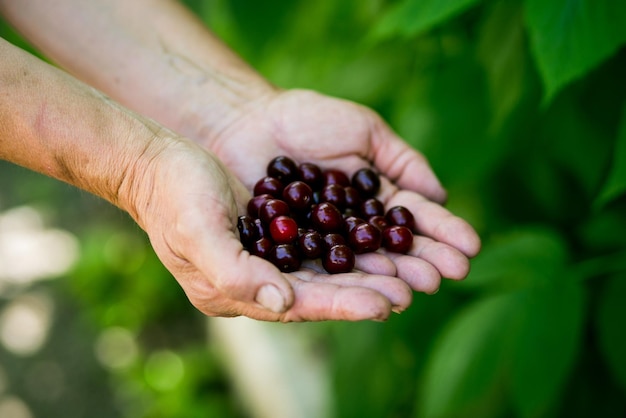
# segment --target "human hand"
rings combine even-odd
[[[274,93],[263,96],[217,135],[204,141],[203,145],[215,151],[220,158],[243,182],[250,191],[255,182],[263,176],[268,162],[277,155],[286,155],[300,162],[313,162],[324,168],[339,168],[349,174],[363,167],[372,167],[383,176],[380,197],[387,207],[403,205],[414,213],[419,233],[409,254],[403,255],[382,251],[359,256],[359,269],[369,273],[399,277],[415,290],[432,293],[439,289],[441,277],[462,280],[469,271],[468,257],[476,256],[480,248],[480,241],[476,233],[468,223],[452,214],[440,205],[446,200],[446,193],[433,173],[424,157],[395,135],[379,116],[368,108],[347,101],[331,98],[310,91],[294,90]],[[341,274],[328,280],[341,280]]]
[[[250,194],[240,182],[210,153],[187,140],[176,140],[166,146],[144,166],[140,164],[132,184],[135,196],[132,212],[137,221],[148,234],[155,251],[163,263],[178,281],[193,305],[208,316],[232,316],[243,315],[256,319],[272,321],[293,321],[386,319],[392,310],[401,311],[411,304],[411,290],[402,280],[384,275],[367,275],[357,272],[341,275],[332,280],[326,275],[307,269],[289,274],[281,272],[270,263],[245,251],[236,234],[236,223],[238,214],[244,213]]]

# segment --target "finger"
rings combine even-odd
[[[433,265],[438,271],[441,276],[449,279],[460,280],[465,278],[469,272],[470,266],[468,258],[458,250],[448,245],[423,236],[414,236],[413,244],[408,254],[426,261]]]
[[[377,116],[373,126],[372,143],[372,152],[371,159],[378,170],[401,188],[417,192],[430,199],[439,203],[444,203],[447,198],[447,194],[424,156],[412,148],[392,131],[383,120]]]
[[[401,190],[386,199],[386,206],[389,207],[400,205],[404,206],[411,211],[414,217],[418,233],[429,237],[435,240],[449,245],[457,249],[467,257],[474,257],[480,250],[481,244],[480,239],[474,229],[463,219],[454,215],[440,205],[426,199],[418,194],[404,190]]]
[[[432,264],[425,260],[411,256],[397,253],[387,252],[388,257],[396,264],[398,277],[403,280],[414,290],[430,294],[436,293],[440,286],[441,277],[438,271]]]

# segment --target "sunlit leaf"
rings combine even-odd
[[[460,13],[471,6],[479,0],[404,0],[391,9],[384,15],[375,29],[373,36],[377,38],[386,38],[394,35],[413,36],[427,30],[451,17]]]
[[[612,167],[609,175],[597,200],[597,205],[602,205],[607,203],[618,196],[623,195],[626,191],[626,106],[622,113],[621,124],[613,155]]]
[[[558,284],[529,292],[525,301],[523,310],[518,313],[522,318],[520,333],[514,346],[515,359],[512,363],[512,396],[520,417],[531,417],[544,416],[557,400],[561,392],[574,363],[579,349],[584,316],[584,292],[579,283],[574,283]]]
[[[617,51],[618,47],[626,41],[626,9],[622,1],[606,0],[527,0],[525,4],[527,25],[530,35],[533,53],[546,88],[544,100],[548,101],[563,87],[568,83],[579,78]]]
[[[609,366],[608,368],[624,391],[626,391],[626,328],[624,322],[626,318],[626,305],[625,301],[626,293],[626,272],[613,277],[607,284],[603,292],[600,304],[597,320],[597,325],[600,341],[600,347],[605,360]]]
[[[427,364],[416,408],[416,417],[439,417],[484,416],[485,411],[498,406],[496,400],[499,396],[492,396],[501,390],[502,376],[507,360],[506,354],[509,350],[512,339],[516,334],[517,315],[521,300],[517,294],[507,294],[482,299],[472,304],[458,313],[443,331],[433,348],[431,356]]]

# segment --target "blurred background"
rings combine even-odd
[[[483,251],[473,262],[470,278],[458,283],[446,281],[436,296],[417,294],[410,309],[384,323],[260,324],[238,319],[207,320],[193,309],[174,280],[156,259],[142,231],[124,214],[99,199],[55,181],[0,161],[0,418],[57,417],[162,417],[278,418],[299,411],[312,417],[626,417],[626,130],[626,3],[608,0],[320,0],[316,1],[190,0],[185,1],[221,38],[278,86],[308,88],[363,103],[375,109],[413,146],[425,154],[449,192],[448,208],[474,225],[483,239]],[[32,52],[36,52],[2,21],[0,36]]]

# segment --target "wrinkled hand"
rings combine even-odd
[[[138,222],[148,234],[155,251],[163,263],[179,282],[192,304],[205,314],[211,316],[233,316],[242,315],[261,320],[278,321],[386,319],[392,310],[402,311],[410,304],[412,295],[409,287],[401,280],[383,275],[343,274],[329,281],[326,275],[309,270],[288,274],[282,273],[270,263],[246,252],[239,241],[236,231],[237,214],[243,212],[250,195],[244,186],[209,152],[187,140],[173,140],[135,174],[134,212]]]
[[[387,208],[402,204],[414,213],[419,232],[408,255],[381,252],[357,256],[357,269],[374,274],[399,277],[415,290],[432,293],[439,289],[441,278],[463,279],[469,271],[468,257],[476,256],[480,248],[480,240],[470,225],[441,206],[446,199],[446,194],[423,156],[411,148],[393,132],[378,115],[369,109],[351,102],[332,98],[309,91],[293,90],[273,93],[261,98],[213,138],[207,139],[203,145],[213,150],[226,165],[241,179],[249,190],[263,176],[268,162],[277,155],[287,155],[299,162],[315,162],[323,168],[338,168],[350,174],[363,167],[372,167],[383,176],[380,198]],[[326,278],[327,283],[340,284],[348,279],[342,275],[334,275]],[[365,290],[368,286],[365,281],[361,283]]]

